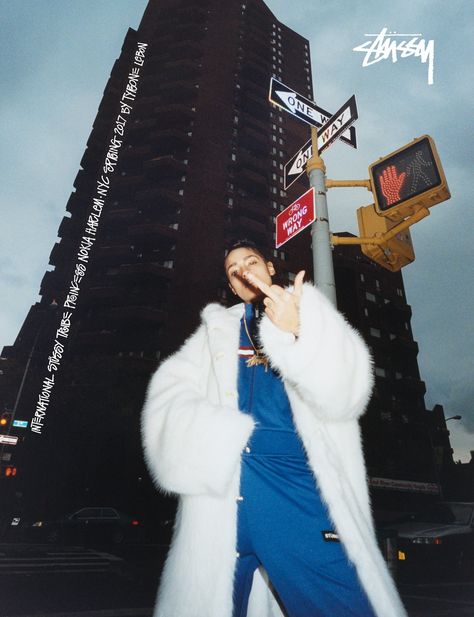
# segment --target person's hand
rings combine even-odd
[[[290,332],[297,336],[299,332],[299,307],[305,271],[301,271],[296,275],[294,283],[294,288],[292,292],[287,291],[278,285],[269,285],[262,281],[257,276],[246,270],[242,273],[242,277],[252,285],[262,291],[265,296],[263,302],[265,306],[265,311],[272,323],[283,331]]]

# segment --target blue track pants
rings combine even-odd
[[[241,486],[238,508],[237,560],[234,588],[234,617],[245,617],[254,573],[259,566],[263,565],[275,590],[281,605],[287,617],[374,617],[374,613],[360,584],[355,568],[348,560],[340,543],[323,534],[334,530],[299,441],[290,438],[287,431],[256,430],[242,457]]]

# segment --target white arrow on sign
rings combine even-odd
[[[318,152],[320,154],[332,144],[336,139],[340,138],[342,133],[345,131],[354,123],[358,116],[355,98],[354,94],[318,131]],[[284,189],[287,190],[300,176],[305,170],[305,166],[307,162],[312,155],[312,143],[310,139],[286,164],[284,168]]]
[[[309,123],[315,125],[316,120],[314,107],[310,106],[295,93],[286,91],[276,90],[275,93],[284,103],[292,115],[304,115]]]
[[[293,115],[301,120],[319,128],[328,122],[334,116],[313,102],[276,79],[272,77],[270,81],[269,100],[274,104]],[[341,140],[354,148],[357,146],[355,128],[350,128],[344,130]]]
[[[318,132],[318,149],[320,154],[332,144],[341,134],[341,133],[352,125],[358,117],[355,95],[352,95],[349,99]],[[319,136],[321,137],[322,145],[319,145]]]

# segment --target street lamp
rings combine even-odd
[[[460,415],[456,415],[445,419],[446,422],[450,420],[461,420],[462,418],[462,416]]]

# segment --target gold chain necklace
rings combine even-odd
[[[245,313],[243,317],[245,330],[249,340],[255,352],[253,356],[246,361],[246,367],[252,367],[258,365],[264,365],[266,373],[268,371],[269,361],[268,357],[263,353],[263,348],[257,349],[250,334],[246,320]]]

